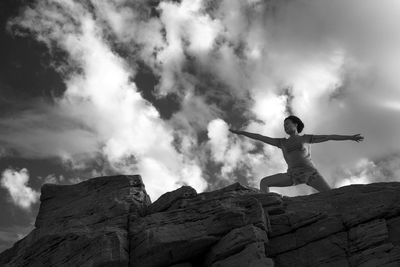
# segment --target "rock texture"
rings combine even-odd
[[[165,194],[152,204],[146,192],[140,176],[99,177],[73,186],[44,185],[42,189],[41,205],[34,229],[29,235],[0,255],[0,266],[81,266],[194,267],[201,266],[208,267],[329,266],[395,267],[400,265],[400,183],[379,183],[367,185],[353,185],[313,195],[289,198],[273,193],[265,194],[256,189],[243,186],[237,183],[216,191],[198,194],[193,188],[186,186]]]
[[[333,190],[329,192],[293,198],[284,198],[286,208],[284,214],[270,216],[272,229],[268,246],[269,255],[274,259],[277,266],[400,266],[400,245],[398,231],[392,225],[398,223],[400,216],[400,183],[377,183],[368,185],[354,185]]]
[[[35,224],[35,229],[27,236],[18,242],[10,249],[3,252],[0,256],[0,266],[112,266],[129,266],[128,224],[129,214],[144,215],[146,207],[150,204],[150,199],[145,191],[143,182],[139,175],[132,176],[120,176],[96,178],[74,185],[63,185],[45,184],[41,191],[41,205]]]

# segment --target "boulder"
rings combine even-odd
[[[212,264],[212,267],[243,267],[247,266],[256,267],[273,267],[274,265],[272,259],[266,257],[265,252],[264,243],[260,242],[255,242],[257,243],[252,243],[247,245],[244,249],[233,255],[229,257],[222,260],[216,262]]]
[[[400,205],[400,183],[378,183],[366,185],[353,185],[307,196],[289,198],[283,197],[285,212],[280,214],[269,214],[271,229],[267,246],[267,256],[274,258],[276,266],[385,266],[400,266],[400,262],[398,253],[399,249]]]
[[[227,234],[219,240],[219,242],[214,245],[207,254],[206,258],[203,265],[206,267],[212,266],[216,262],[221,262],[216,265],[221,265],[223,261],[226,263],[232,260],[224,260],[240,252],[244,249],[251,244],[259,243],[263,243],[263,258],[265,258],[265,250],[264,245],[268,243],[268,239],[266,231],[252,225],[247,225],[243,227],[237,228],[232,230]]]
[[[129,261],[128,228],[127,229],[129,213],[138,214],[144,214],[146,209],[150,204],[150,199],[145,190],[141,177],[137,175],[122,175],[116,176],[95,178],[73,185],[63,185],[45,184],[41,191],[41,203],[34,230],[27,236],[15,244],[11,249],[7,250],[0,255],[0,266],[103,266],[109,264],[109,266],[128,266]]]
[[[176,190],[169,192],[168,192],[163,195],[148,207],[147,214],[151,214],[153,213],[165,211],[169,209],[169,208],[174,209],[178,208],[185,205],[181,203],[186,199],[189,199],[194,197],[198,194],[197,193],[192,187],[188,186],[182,186],[182,187]]]
[[[131,260],[134,266],[141,266],[146,267],[155,266],[170,265],[197,257],[206,253],[210,246],[214,244],[223,236],[233,229],[252,224],[266,231],[265,215],[261,205],[255,198],[231,198],[222,200],[218,200],[213,199],[202,199],[191,204],[184,208],[165,212],[155,213],[139,219],[130,223],[130,236]]]
[[[339,232],[341,233],[334,234],[320,240],[317,240],[295,249],[289,250],[272,257],[275,263],[275,266],[283,267],[290,266],[297,266],[301,267],[310,266],[316,266],[343,267],[350,266],[346,250],[348,244],[347,241],[347,232]]]

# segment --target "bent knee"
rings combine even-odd
[[[277,186],[285,186],[290,185],[289,177],[284,173],[280,173],[273,175],[262,178],[260,182],[260,186],[266,186],[270,187]]]
[[[271,177],[265,177],[261,179],[260,184],[261,185],[265,186],[269,186],[271,183],[272,182]]]
[[[318,191],[320,192],[324,192],[328,191],[332,189],[330,186],[323,177],[319,175],[320,176],[315,176],[310,179],[306,184],[312,187]]]

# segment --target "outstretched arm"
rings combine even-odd
[[[232,130],[234,129],[229,129],[229,131],[233,133],[238,135],[242,135],[253,139],[258,140],[273,146],[279,147],[280,143],[279,139],[277,138],[273,138],[265,136],[258,134],[242,131]]]
[[[336,141],[349,140],[359,142],[364,140],[364,137],[359,134],[355,134],[357,135],[313,135],[312,137],[312,141],[313,143],[317,143],[324,142],[332,140]]]

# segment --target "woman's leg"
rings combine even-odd
[[[320,192],[324,192],[329,190],[331,189],[329,185],[322,176],[318,173],[311,176],[308,181],[307,184],[315,189]]]
[[[265,193],[268,193],[269,191],[269,187],[284,187],[293,185],[293,183],[291,179],[287,173],[280,173],[278,174],[277,174],[265,177],[261,179],[260,184],[260,190]]]

